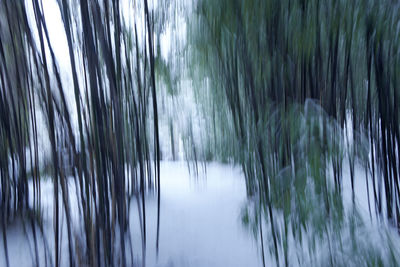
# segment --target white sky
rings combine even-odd
[[[72,123],[74,129],[77,129],[77,114],[75,102],[72,78],[68,46],[66,35],[59,7],[57,0],[42,0],[43,4],[43,9],[50,40],[57,62],[61,75],[63,81],[64,91],[69,108]],[[136,19],[139,42],[143,43],[144,33],[144,13],[142,1],[126,0],[121,0],[121,11],[123,18],[123,23],[126,23],[133,31],[133,18],[140,18]],[[169,21],[160,37],[161,45],[161,52],[164,59],[168,60],[171,49],[171,44],[172,26]],[[39,48],[39,40],[33,10],[32,1],[26,0],[27,12],[29,22],[32,26],[33,35],[37,45]],[[82,71],[79,63],[79,59],[76,58],[78,65],[77,64],[78,76]],[[51,56],[48,48],[46,44],[46,49],[47,59],[50,60]],[[49,60],[48,64],[50,72],[52,70],[52,64]],[[150,8],[154,5],[154,1],[150,0],[149,2]],[[83,84],[83,77],[78,77],[80,80],[80,84]],[[184,35],[183,30],[180,35]],[[135,4],[137,8],[133,8]],[[53,84],[56,82],[52,80]]]

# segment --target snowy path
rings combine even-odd
[[[210,267],[217,266],[261,266],[261,258],[257,251],[257,247],[251,233],[247,232],[241,223],[240,212],[242,206],[246,199],[245,183],[240,169],[218,164],[208,164],[206,178],[190,179],[186,164],[181,162],[163,162],[161,166],[161,214],[160,255],[157,263],[155,257],[156,201],[152,199],[148,200],[149,213],[147,217],[148,225],[147,266],[166,266],[171,267],[188,266],[195,267],[206,266]],[[139,235],[134,236],[136,248],[140,247]],[[132,221],[136,226],[130,229],[138,229],[138,220]],[[133,204],[131,209],[136,209]]]

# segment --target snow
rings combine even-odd
[[[160,244],[158,258],[156,252],[156,237],[157,205],[156,196],[150,192],[146,198],[147,245],[146,250],[146,266],[150,267],[211,266],[262,266],[259,240],[242,224],[241,209],[248,203],[244,178],[240,168],[216,163],[208,163],[206,171],[202,171],[198,177],[190,177],[186,162],[180,161],[176,162],[162,161],[161,166],[161,199]],[[395,229],[375,219],[371,220],[369,216],[364,171],[362,167],[356,165],[355,178],[355,204],[363,224],[353,229],[350,222],[354,217],[348,164],[344,160],[343,199],[346,212],[346,221],[340,237],[335,236],[335,232],[330,232],[335,264],[349,263],[352,267],[366,252],[389,258],[390,249],[395,249],[395,256],[399,253],[399,237]],[[29,221],[25,224],[26,233],[21,220],[17,218],[7,229],[8,246],[10,266],[32,266],[34,262],[34,247],[32,231]],[[37,233],[40,259],[40,266],[45,266],[44,244],[49,247],[54,262],[53,184],[51,179],[43,179],[41,183],[42,211],[44,231],[44,240],[41,234]],[[326,263],[330,257],[328,243],[322,240],[317,242],[317,247],[313,255],[308,255],[310,240],[298,245],[291,237],[289,243],[289,262],[291,266],[298,266],[297,261],[315,266]],[[134,262],[141,266],[142,253],[140,227],[136,200],[130,204],[130,230],[132,235]],[[84,241],[79,239],[81,229],[74,180],[69,178],[69,194],[72,211],[73,228],[75,240]],[[68,250],[65,217],[64,213],[61,217],[62,238],[61,243],[61,266],[68,266]],[[268,250],[271,240],[268,236],[269,225],[264,224],[264,245],[267,266],[276,266],[272,254]],[[2,238],[0,244],[0,266],[6,266]],[[356,235],[356,241],[360,254],[347,254],[353,251],[352,235]],[[343,242],[344,246],[339,251],[338,242]],[[132,262],[128,251],[127,261]]]
[[[211,266],[261,266],[261,258],[257,245],[252,237],[242,224],[240,216],[240,211],[246,200],[246,192],[244,179],[240,168],[214,163],[209,164],[205,174],[190,178],[186,162],[161,162],[161,210],[159,255],[157,260],[155,247],[156,235],[157,202],[155,195],[148,195],[146,201],[147,240],[146,253],[146,266],[175,266]],[[24,234],[21,220],[17,220],[7,231],[10,266],[20,267],[31,266],[34,262],[34,247],[30,224],[26,223],[27,235]],[[44,223],[44,231],[54,262],[54,240],[52,216],[53,212],[53,185],[51,179],[41,181],[42,191],[42,208]],[[132,234],[134,261],[139,262],[142,255],[140,229],[136,202],[130,204],[131,210],[130,229]],[[69,189],[73,220],[76,224],[79,220],[76,202],[76,195],[72,177],[69,181]],[[63,229],[61,261],[63,267],[68,265],[68,252],[65,222],[65,216],[63,216]],[[44,254],[42,238],[38,235],[40,266],[44,266]],[[0,266],[6,265],[2,239],[0,245]],[[24,251],[23,257],[18,256]],[[128,252],[128,262],[130,261]]]
[[[244,229],[241,222],[240,213],[241,206],[246,200],[246,191],[243,177],[239,169],[224,165],[213,163],[207,167],[207,177],[190,178],[185,162],[163,162],[161,169],[161,195],[160,254],[157,262],[155,252],[156,204],[155,199],[149,200],[148,207],[150,211],[147,218],[149,223],[149,239],[147,253],[147,266],[253,266],[261,266],[260,257],[257,253],[257,247],[252,238]],[[138,241],[136,247],[140,246],[140,235],[133,238]],[[138,228],[136,220],[136,227],[131,228]]]

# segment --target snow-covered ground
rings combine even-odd
[[[189,266],[193,267],[214,266],[262,266],[259,241],[255,239],[252,233],[242,223],[241,210],[247,201],[244,177],[239,167],[212,163],[207,165],[207,170],[197,177],[190,177],[186,162],[171,162],[163,161],[161,165],[161,211],[159,256],[156,255],[156,234],[157,204],[155,195],[148,195],[146,199],[147,242],[146,251],[146,267],[172,267]],[[351,244],[350,236],[352,232],[358,236],[356,240],[366,251],[377,252],[385,258],[389,254],[388,249],[389,243],[399,253],[399,237],[395,230],[385,223],[380,223],[375,219],[370,220],[363,171],[359,166],[356,170],[355,188],[357,209],[365,225],[354,232],[351,228],[347,235],[345,229],[341,238],[346,246]],[[34,246],[32,232],[29,222],[26,223],[26,234],[21,220],[17,220],[7,228],[8,246],[10,265],[15,267],[34,266]],[[42,209],[45,243],[40,233],[37,234],[40,259],[39,266],[46,266],[43,246],[49,247],[54,262],[53,205],[53,185],[50,178],[41,181]],[[142,255],[140,228],[137,206],[134,201],[130,206],[130,229],[132,237],[134,260],[139,267]],[[76,226],[80,220],[77,209],[74,181],[70,178],[69,186],[75,237],[79,239],[79,230]],[[65,216],[62,220],[61,260],[62,266],[68,266],[68,252]],[[348,211],[352,207],[350,179],[347,174],[348,168],[345,162],[344,171],[344,205]],[[291,264],[296,264],[297,253],[307,253],[307,249],[301,246],[296,248],[296,244],[290,244],[289,252]],[[267,266],[276,266],[268,249],[268,239],[265,237],[265,253]],[[328,258],[328,249],[317,249],[320,259],[310,265],[323,262]],[[5,258],[2,238],[0,244],[0,266],[5,266]],[[350,257],[336,250],[338,264]],[[344,248],[344,252],[353,250]],[[127,254],[130,263],[130,253]],[[49,261],[47,266],[53,266]],[[269,229],[267,225],[263,229]]]
[[[156,200],[151,198],[148,202],[148,227],[147,266],[172,266],[176,267],[183,266],[261,266],[261,259],[257,251],[258,249],[251,235],[243,228],[240,216],[241,207],[246,200],[245,184],[240,169],[220,164],[208,164],[206,177],[190,177],[185,162],[163,162],[161,170],[161,199],[160,248],[158,262],[156,258],[155,248],[156,210]],[[140,247],[140,236],[135,234],[136,248]],[[138,220],[132,220],[133,229],[138,229]]]
[[[155,196],[148,196],[146,202],[147,235],[146,266],[150,267],[157,266],[175,267],[184,266],[200,267],[205,266],[211,267],[215,266],[261,266],[261,259],[257,245],[252,236],[242,225],[240,211],[246,199],[246,192],[244,179],[239,168],[213,163],[208,165],[206,175],[190,178],[186,162],[161,162],[161,211],[159,256],[157,261],[155,246],[156,236],[156,219],[157,205]],[[32,266],[34,262],[33,258],[34,248],[30,225],[26,224],[29,241],[23,231],[22,223],[18,222],[7,229],[8,245],[11,266],[19,267]],[[42,181],[42,199],[45,235],[50,248],[54,247],[52,223],[53,200],[53,187],[50,179]],[[131,221],[130,219],[134,255],[137,262],[141,257],[141,237],[136,203],[131,203]],[[68,258],[67,239],[64,222],[61,261],[64,266],[68,265]],[[42,239],[38,236],[39,252],[41,256],[41,262],[40,266],[44,266],[43,244]],[[0,244],[0,266],[5,266],[3,243],[1,239]],[[71,203],[75,198],[74,184],[71,179],[70,188]],[[74,220],[78,219],[76,210],[72,215]],[[53,248],[50,253],[55,253]]]

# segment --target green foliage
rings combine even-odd
[[[201,86],[194,88],[205,97],[200,103],[212,129],[207,137],[217,143],[213,152],[216,158],[222,160],[220,150],[228,139],[233,150],[225,149],[229,156],[242,167],[246,177],[247,192],[261,209],[264,219],[269,222],[271,250],[278,266],[283,259],[284,265],[290,265],[287,241],[292,240],[301,245],[306,234],[312,241],[309,245],[311,254],[315,252],[321,243],[328,241],[331,254],[328,260],[332,266],[337,263],[332,246],[342,240],[343,232],[354,225],[345,221],[356,216],[345,211],[342,197],[343,175],[343,163],[346,158],[349,162],[353,201],[355,167],[356,161],[370,171],[369,177],[378,213],[382,213],[382,205],[386,206],[389,221],[398,227],[400,215],[399,191],[396,187],[399,175],[399,122],[397,65],[400,59],[398,49],[399,6],[391,1],[269,0],[265,1],[257,0],[246,1],[234,0],[198,0],[194,14],[189,20],[188,40],[191,46],[191,75]],[[377,187],[383,182],[386,204],[377,194]],[[245,213],[244,220],[247,224],[258,223],[258,218],[249,219],[249,213]],[[365,252],[359,251],[354,255],[354,266],[358,256]],[[357,230],[362,227],[357,224],[353,228]],[[224,134],[233,131],[235,136]],[[378,254],[375,262],[381,262]],[[358,250],[354,246],[350,251]]]

